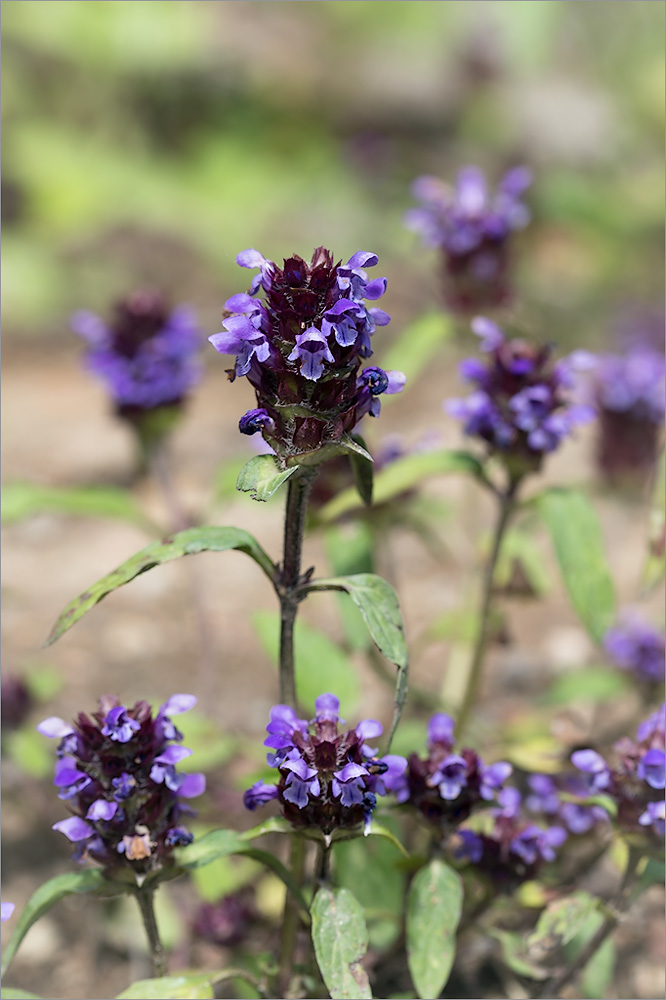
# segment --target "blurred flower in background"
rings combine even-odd
[[[663,631],[642,620],[634,613],[626,612],[616,626],[608,630],[604,638],[604,647],[609,656],[617,666],[632,673],[640,680],[654,682],[663,681],[665,672],[665,637]]]

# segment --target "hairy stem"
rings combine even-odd
[[[136,890],[136,896],[148,939],[153,975],[158,978],[163,977],[166,972],[166,958],[160,938],[154,911],[154,889],[148,889],[141,887]]]
[[[627,865],[621,884],[615,897],[611,902],[603,922],[589,941],[581,950],[573,961],[566,968],[546,982],[536,996],[536,1000],[545,1000],[545,998],[556,998],[573,977],[586,966],[606,939],[613,931],[619,922],[624,911],[629,908],[633,900],[631,893],[637,873],[637,867],[642,858],[642,853],[631,848]]]
[[[488,639],[493,596],[493,583],[502,541],[515,506],[515,498],[519,481],[511,480],[505,492],[498,493],[499,510],[494,535],[491,553],[484,570],[477,636],[473,651],[472,660],[464,694],[456,721],[456,731],[457,741],[461,740],[477,695],[482,673]]]
[[[296,942],[300,919],[298,903],[288,892],[285,898],[280,947],[279,980],[280,996],[286,996],[291,981],[296,947]],[[304,838],[294,834],[291,838],[290,859],[290,869],[293,876],[299,885],[303,883],[305,872],[306,842]]]
[[[280,632],[279,671],[280,700],[282,704],[296,707],[296,690],[294,668],[294,628],[300,597],[298,591],[301,574],[301,556],[308,497],[316,473],[312,470],[299,470],[289,481],[285,513],[283,555],[283,560],[276,588],[280,602],[281,628]]]

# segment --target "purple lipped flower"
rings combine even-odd
[[[196,358],[200,344],[200,334],[191,310],[183,305],[170,311],[160,295],[152,292],[140,291],[130,295],[116,305],[112,319],[108,324],[96,315],[84,311],[76,313],[71,320],[72,329],[87,342],[86,367],[106,383],[118,414],[134,423],[145,413],[164,407],[177,408],[181,406],[192,388],[201,378],[201,367]]]
[[[610,769],[607,763],[601,755],[592,749],[584,749],[574,752],[571,756],[571,761],[578,770],[582,772],[586,782],[588,793],[593,794],[601,792],[608,787],[610,780]]]
[[[491,453],[498,453],[517,476],[538,470],[545,454],[555,450],[577,425],[588,422],[595,416],[593,407],[574,402],[570,392],[576,383],[575,372],[589,364],[587,352],[578,352],[554,365],[551,361],[551,346],[540,347],[518,338],[507,340],[499,326],[484,317],[476,317],[471,327],[481,339],[481,350],[488,356],[484,359],[472,358],[463,361],[460,367],[461,375],[475,387],[467,397],[447,400],[445,407],[449,414],[463,421],[465,434],[483,439]]]
[[[666,760],[664,751],[659,749],[654,748],[649,750],[643,755],[638,763],[636,773],[639,778],[655,789],[664,789],[665,785],[666,769]]]
[[[529,211],[521,199],[531,182],[531,173],[526,167],[517,167],[504,174],[494,194],[490,194],[484,174],[477,166],[467,166],[459,172],[456,185],[452,187],[434,177],[420,177],[412,185],[412,194],[421,205],[408,211],[404,220],[407,227],[418,232],[426,246],[440,249],[443,259],[445,299],[449,307],[460,313],[505,304],[511,297],[510,274],[510,236],[529,222]]]
[[[638,817],[638,823],[642,826],[649,826],[659,838],[663,838],[666,831],[666,804],[663,799],[657,802],[649,802],[645,811]]]
[[[664,632],[641,620],[635,615],[626,613],[619,624],[608,630],[604,638],[604,648],[613,661],[621,668],[631,672],[640,679],[652,682],[663,681],[665,669],[665,639]]]
[[[385,311],[365,301],[377,301],[386,291],[386,278],[369,280],[365,269],[377,265],[377,255],[360,250],[345,264],[335,263],[332,254],[322,246],[316,249],[309,263],[297,255],[284,260],[281,268],[255,250],[243,251],[236,259],[241,266],[260,269],[248,292],[232,296],[225,304],[226,315],[222,331],[208,338],[219,353],[237,355],[230,379],[246,376],[255,390],[258,405],[240,420],[241,433],[253,434],[258,431],[276,455],[280,466],[313,465],[346,453],[347,437],[365,414],[379,414],[378,392],[398,392],[405,382],[402,373],[386,373],[389,382],[384,388],[369,387],[370,376],[358,378],[361,359],[372,356],[371,336],[391,319]]]
[[[465,747],[452,753],[455,743],[453,719],[444,713],[436,713],[429,721],[427,731],[427,755],[424,759],[414,753],[409,756],[407,771],[399,775],[388,775],[385,782],[395,794],[399,803],[408,803],[418,809],[426,819],[446,833],[460,824],[476,809],[485,806],[486,802],[501,796],[504,783],[512,772],[511,764],[499,761],[487,767],[480,756],[472,749]]]
[[[528,777],[530,792],[525,801],[525,805],[530,812],[544,814],[551,820],[556,819],[572,834],[581,835],[588,832],[599,823],[609,821],[609,814],[603,807],[597,804],[580,803],[568,800],[570,795],[578,795],[583,799],[590,795],[586,778],[563,774],[554,776],[539,774],[533,774]],[[561,794],[566,793],[567,799]]]
[[[76,845],[75,859],[89,857],[102,865],[112,875],[116,868],[129,866],[136,876],[142,877],[172,863],[172,850],[189,842],[192,837],[180,822],[182,816],[191,815],[193,810],[181,800],[199,795],[205,790],[204,774],[177,774],[176,765],[191,754],[190,750],[176,744],[183,739],[169,717],[188,710],[197,700],[191,695],[174,695],[154,714],[147,702],[141,701],[128,709],[113,696],[104,696],[100,701],[100,709],[91,716],[81,713],[72,726],[55,717],[44,720],[37,728],[42,734],[60,740],[54,783],[60,788],[59,797],[66,800],[72,814],[53,826]],[[63,743],[67,743],[67,753],[62,752]]]
[[[406,760],[398,755],[375,756],[376,750],[365,742],[382,734],[382,726],[377,720],[364,719],[354,729],[340,730],[345,721],[339,718],[339,699],[328,692],[316,698],[314,718],[308,723],[297,717],[293,709],[283,705],[273,706],[264,744],[277,750],[267,756],[267,763],[278,770],[279,778],[273,786],[259,781],[244,793],[244,803],[250,811],[276,798],[285,816],[295,827],[317,829],[327,838],[333,837],[335,830],[361,828],[367,833],[377,798],[391,791],[391,785],[406,768]]]

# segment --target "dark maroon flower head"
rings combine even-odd
[[[516,788],[505,788],[498,795],[499,808],[492,810],[493,827],[489,832],[480,833],[467,829],[458,830],[459,843],[456,856],[467,860],[480,871],[489,877],[496,891],[511,892],[524,881],[535,879],[543,863],[555,860],[557,850],[567,838],[567,831],[560,824],[543,827],[528,821],[522,813],[522,797]]]
[[[284,815],[295,827],[317,829],[328,839],[337,831],[346,830],[350,833],[361,827],[368,833],[378,796],[391,791],[406,767],[406,760],[397,755],[376,756],[377,750],[366,743],[381,734],[382,726],[377,720],[365,719],[353,729],[340,731],[339,700],[330,693],[317,698],[315,718],[309,722],[298,718],[291,707],[279,705],[273,707],[265,743],[271,750],[267,758],[269,765],[280,772],[277,784],[258,782],[245,792],[244,803],[250,811],[275,799],[279,801]]]
[[[256,914],[250,899],[241,893],[226,896],[215,903],[202,903],[196,912],[193,923],[193,931],[201,938],[219,947],[230,947],[244,940],[249,924]]]
[[[161,295],[148,291],[137,291],[116,304],[111,321],[107,324],[95,314],[83,311],[75,314],[72,319],[72,329],[87,341],[86,367],[106,383],[118,415],[135,422],[146,414],[161,408],[177,408],[181,406],[190,390],[200,380],[201,368],[196,358],[200,343],[200,335],[191,311],[183,305],[170,311]]]
[[[224,330],[208,339],[221,354],[236,354],[235,366],[228,372],[231,380],[245,375],[255,389],[258,405],[240,418],[240,432],[250,434],[260,431],[283,465],[316,464],[342,452],[341,443],[365,414],[379,415],[379,394],[400,392],[405,382],[401,373],[367,369],[359,375],[360,362],[372,354],[371,338],[377,327],[386,325],[391,318],[382,310],[364,302],[378,300],[386,290],[386,278],[369,279],[364,268],[377,265],[377,256],[368,252],[356,252],[345,265],[335,263],[331,252],[319,246],[308,263],[297,255],[284,260],[282,269],[255,250],[244,251],[237,256],[239,266],[259,269],[248,292],[232,296],[225,304]],[[256,297],[263,290],[263,301]]]
[[[502,456],[507,464],[519,474],[539,469],[545,453],[554,451],[576,426],[595,418],[594,408],[584,405],[572,405],[571,392],[576,385],[575,372],[591,368],[594,362],[593,356],[582,350],[553,363],[551,345],[537,345],[520,338],[507,339],[500,327],[486,317],[476,317],[472,323],[472,331],[481,338],[480,349],[488,356],[486,361],[476,357],[466,359],[460,366],[460,374],[477,387],[468,397],[446,401],[446,409],[451,415],[465,422],[465,433],[481,438],[493,452]]]
[[[6,674],[2,676],[1,689],[1,724],[4,731],[19,728],[25,720],[34,705],[34,699],[26,683],[19,676]]]
[[[413,184],[412,193],[421,204],[407,213],[406,226],[420,233],[426,246],[441,248],[443,257],[445,298],[448,306],[456,312],[467,313],[503,305],[511,298],[510,271],[510,239],[512,232],[524,227],[529,220],[529,211],[520,198],[531,182],[531,172],[525,167],[514,168],[505,174],[493,196],[489,193],[484,175],[478,167],[469,166],[460,171],[455,188],[432,176],[419,177]]]
[[[428,725],[427,756],[421,759],[415,752],[410,755],[406,772],[391,785],[398,802],[412,805],[445,836],[467,818],[475,808],[484,806],[495,798],[513,769],[507,762],[498,762],[487,766],[476,752],[468,747],[454,752],[454,723],[452,717],[440,712],[431,718]]]
[[[124,708],[115,696],[104,696],[100,701],[100,710],[90,716],[80,713],[72,727],[57,717],[47,718],[37,728],[42,734],[59,740],[54,782],[72,814],[53,826],[76,845],[75,858],[89,857],[98,862],[115,877],[121,869],[129,869],[136,877],[144,877],[169,863],[173,848],[191,843],[192,835],[182,824],[181,819],[194,813],[182,800],[200,795],[205,789],[205,775],[196,773],[179,774],[175,766],[192,752],[179,744],[183,737],[172,722],[172,717],[190,709],[197,700],[191,695],[178,694],[172,696],[153,717],[151,705],[141,700],[131,708]]]

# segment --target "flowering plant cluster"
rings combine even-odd
[[[250,811],[272,800],[279,800],[284,816],[295,826],[317,828],[328,838],[337,831],[358,829],[363,824],[363,832],[368,834],[378,797],[392,790],[407,766],[406,758],[390,754],[380,758],[366,741],[375,739],[382,734],[382,724],[372,719],[364,719],[353,729],[340,731],[339,701],[333,694],[323,694],[315,701],[316,715],[309,723],[301,718],[288,706],[278,705],[271,710],[265,745],[272,749],[267,756],[267,763],[278,770],[280,777],[276,784],[258,782],[245,792],[244,803]]]
[[[464,747],[454,754],[454,721],[448,714],[438,713],[429,720],[427,732],[427,757],[421,758],[413,752],[408,759],[406,771],[391,784],[399,803],[408,803],[417,809],[445,835],[470,816],[473,810],[494,800],[512,771],[511,764],[501,761],[487,766],[474,750]]]
[[[446,301],[450,308],[460,311],[469,311],[501,305],[510,298],[509,271],[509,238],[512,232],[523,228],[529,221],[529,211],[521,199],[531,182],[531,173],[526,167],[515,167],[503,176],[495,193],[491,196],[483,172],[472,165],[460,171],[454,188],[433,176],[419,177],[412,186],[412,193],[421,205],[409,210],[405,219],[407,227],[420,233],[426,246],[441,248],[444,259]]]
[[[608,631],[604,638],[604,649],[617,666],[632,673],[641,680],[652,682],[663,682],[665,670],[665,639],[664,632],[641,620],[637,616],[626,614],[619,623]]]
[[[98,711],[89,716],[81,712],[72,726],[56,716],[46,719],[36,728],[45,736],[59,739],[54,782],[72,814],[52,827],[76,844],[75,858],[89,857],[110,870],[128,868],[137,876],[145,875],[169,863],[172,848],[190,843],[193,835],[182,825],[181,819],[194,813],[183,800],[198,796],[205,791],[205,776],[199,773],[179,774],[175,766],[192,752],[180,744],[183,737],[172,721],[172,716],[188,711],[197,701],[192,695],[176,694],[161,706],[154,717],[150,705],[141,700],[131,708],[124,707],[115,696],[102,697]]]
[[[108,324],[92,312],[80,311],[72,317],[72,327],[88,344],[86,363],[89,370],[101,378],[106,384],[118,414],[126,419],[136,421],[148,412],[164,407],[177,408],[182,405],[190,390],[200,379],[201,367],[196,358],[200,342],[200,334],[191,310],[183,305],[170,311],[160,295],[152,292],[137,292],[117,303],[112,321]]]
[[[472,323],[472,329],[481,339],[480,349],[489,356],[485,362],[475,357],[467,359],[460,364],[460,374],[477,387],[468,397],[447,401],[446,408],[450,414],[464,421],[466,433],[484,440],[492,452],[501,454],[525,471],[538,469],[544,454],[555,450],[576,425],[589,421],[594,417],[593,407],[572,403],[569,392],[575,385],[574,371],[591,365],[591,357],[584,352],[577,352],[553,364],[551,345],[537,346],[519,338],[508,339],[496,323],[484,317],[477,317]]]
[[[386,292],[387,278],[369,279],[364,268],[376,266],[377,255],[359,250],[345,265],[335,264],[331,252],[319,246],[308,263],[296,255],[284,260],[282,269],[255,250],[244,251],[236,257],[239,266],[259,269],[248,292],[232,296],[225,304],[224,330],[208,338],[219,353],[237,355],[229,377],[246,376],[256,391],[258,406],[241,417],[239,428],[245,435],[260,432],[284,464],[317,464],[341,451],[340,444],[365,415],[378,416],[380,409],[379,395],[401,392],[406,379],[402,373],[369,366],[358,372],[363,360],[373,355],[371,338],[377,327],[387,325],[391,317],[379,307],[366,305],[365,300],[376,301]],[[264,303],[256,297],[261,289],[266,294]]]
[[[663,706],[638,727],[635,740],[624,738],[614,745],[615,759],[611,764],[594,749],[583,749],[572,753],[571,761],[582,774],[588,794],[594,795],[600,793],[612,797],[617,807],[617,823],[626,833],[637,833],[643,831],[656,838],[663,838],[665,829],[664,794],[665,780],[664,725],[665,713]]]

